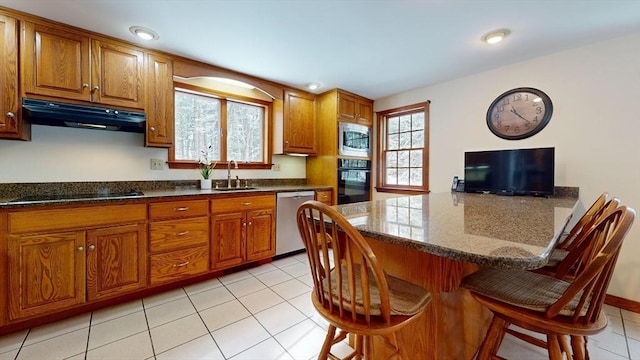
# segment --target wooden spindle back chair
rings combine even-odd
[[[402,358],[402,353],[395,336],[396,331],[421,315],[430,301],[432,295],[421,287],[388,275],[384,272],[371,248],[361,234],[336,210],[320,202],[308,200],[299,207],[297,215],[298,227],[307,252],[314,288],[312,294],[313,305],[321,316],[329,322],[329,330],[318,359],[335,358],[330,352],[332,345],[346,338],[347,333],[355,334],[354,352],[346,358],[366,358],[371,355],[371,340],[374,335],[382,337],[385,345],[392,350],[391,357]],[[340,329],[339,334],[335,335],[337,329]]]

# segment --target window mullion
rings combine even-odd
[[[221,127],[220,132],[221,154],[221,162],[228,162],[227,155],[227,144],[228,132],[227,119],[228,121],[227,102],[225,98],[221,102]]]

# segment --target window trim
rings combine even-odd
[[[378,159],[376,182],[376,191],[380,192],[395,193],[408,195],[425,194],[430,192],[429,187],[429,116],[430,100],[425,102],[414,104],[377,112],[377,148],[376,155]],[[386,159],[387,117],[401,115],[407,113],[415,113],[421,110],[424,111],[424,117],[425,121],[424,132],[423,170],[422,174],[423,182],[423,186],[399,185],[390,185],[386,183]]]
[[[226,101],[231,101],[263,106],[265,107],[265,138],[263,138],[263,151],[265,152],[264,163],[254,163],[238,162],[238,169],[255,169],[271,170],[272,166],[272,141],[274,121],[274,108],[273,103],[260,99],[252,98],[244,96],[178,82],[174,82],[173,90],[175,94],[176,89],[190,93],[199,94],[203,94],[224,100],[221,107],[222,114],[226,117]],[[199,165],[198,161],[181,160],[175,160],[175,141],[168,149],[168,159],[167,164],[170,169],[198,169]],[[227,162],[220,162],[215,165],[214,169],[227,169]],[[226,136],[225,139],[221,144],[221,154],[226,155]],[[226,135],[226,120],[222,125],[222,130]]]

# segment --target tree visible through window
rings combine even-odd
[[[379,130],[379,152],[378,191],[397,191],[424,192],[428,191],[428,124],[429,102],[389,110],[378,113]]]
[[[267,162],[266,150],[267,136],[266,116],[268,107],[264,104],[219,97],[209,94],[179,89],[175,89],[175,144],[173,150],[173,161],[180,162],[191,161],[198,162],[202,156],[202,151],[208,151],[208,159],[215,161],[224,162],[235,159],[239,163],[246,163],[263,164]]]

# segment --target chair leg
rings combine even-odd
[[[335,337],[336,327],[332,325],[329,325],[323,346],[322,346],[320,354],[318,356],[318,360],[324,360],[328,359],[331,348]]]
[[[565,359],[570,360],[574,360],[575,358],[573,354],[574,354],[565,335],[558,335],[557,337],[559,341],[561,352],[565,354],[566,355]]]
[[[589,359],[587,347],[586,337],[581,336],[577,336],[571,335],[571,342],[572,350],[574,355],[574,359],[579,360],[587,360]]]
[[[562,352],[560,346],[559,340],[557,335],[553,335],[549,334],[547,336],[547,346],[549,358],[551,360],[563,360]]]
[[[476,360],[486,360],[490,359],[495,355],[496,355],[499,347],[505,334],[505,327],[507,324],[504,320],[494,315],[489,328],[481,345],[477,355]]]

